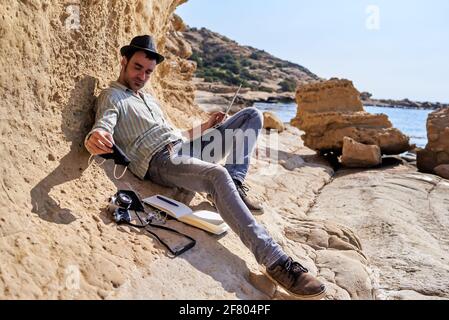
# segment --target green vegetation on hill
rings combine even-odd
[[[253,90],[259,90],[260,85],[255,85],[254,82],[260,83],[263,80],[258,76],[251,73],[250,68],[252,66],[252,62],[248,59],[242,56],[234,56],[229,53],[215,53],[205,52],[201,54],[198,52],[194,51],[190,59],[197,63],[197,69],[196,76],[203,78],[207,82],[220,82],[229,85],[238,85],[242,84],[243,87],[247,87]]]
[[[199,29],[191,28],[184,33],[186,40],[192,44],[193,55],[189,58],[197,63],[196,77],[203,78],[205,82],[213,82],[231,86],[241,85],[254,91],[260,91],[272,93],[295,92],[298,81],[305,82],[318,79],[318,77],[307,69],[297,64],[279,59],[262,50],[240,45],[224,36],[215,33],[204,28]]]
[[[279,86],[281,87],[281,91],[284,92],[293,92],[296,90],[297,84],[296,80],[294,79],[289,78],[279,82]]]

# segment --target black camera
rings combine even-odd
[[[117,208],[114,212],[114,219],[118,224],[127,223],[131,223],[131,216],[129,210],[124,209],[120,208]]]
[[[131,215],[129,211],[131,207],[133,202],[130,196],[123,192],[119,192],[110,198],[110,202],[107,210],[114,214],[113,215],[114,219],[118,224],[123,223],[131,223]]]
[[[176,230],[163,226],[151,223],[154,217],[154,213],[150,213],[144,222],[140,217],[138,212],[145,213],[145,209],[140,199],[134,191],[124,190],[119,190],[116,194],[109,199],[108,211],[113,214],[113,218],[117,224],[125,224],[137,228],[145,230],[159,241],[176,257],[195,246],[196,242],[194,239],[187,235],[181,233]],[[148,225],[155,229],[161,229],[178,235],[189,240],[188,243],[180,248],[172,248],[165,242],[163,238],[159,237],[154,231],[147,229]],[[134,224],[133,225],[130,212],[135,211],[135,216],[139,219],[141,224]]]

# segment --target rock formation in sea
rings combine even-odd
[[[264,119],[264,129],[272,130],[273,129],[279,132],[283,132],[285,129],[283,122],[281,121],[277,115],[271,112],[265,112],[263,113]]]
[[[449,164],[449,108],[443,108],[430,113],[427,122],[427,127],[428,143],[425,149],[417,151],[417,165],[421,172],[433,173],[435,168],[441,165],[445,165]]]
[[[360,96],[363,104],[366,106],[373,106],[395,108],[420,109],[432,109],[434,110],[444,108],[449,108],[449,104],[445,103],[437,102],[427,102],[429,101],[424,102],[412,101],[406,98],[401,100],[385,99],[376,99],[372,98],[372,94],[368,92],[362,92]]]
[[[341,154],[344,137],[349,137],[360,143],[379,146],[383,154],[398,154],[412,149],[408,137],[392,126],[386,115],[376,115],[365,112],[362,105],[359,92],[355,89],[351,81],[347,80],[332,79],[327,81],[318,82],[299,87],[296,96],[298,110],[296,118],[291,121],[292,125],[296,126],[306,133],[302,137],[306,146],[314,150],[325,153],[331,151],[337,154]]]

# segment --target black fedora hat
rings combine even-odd
[[[138,36],[132,39],[130,45],[125,46],[120,49],[121,55],[123,56],[132,51],[139,51],[141,50],[150,53],[150,55],[154,57],[157,63],[158,64],[165,60],[164,56],[163,56],[156,51],[155,45],[152,37],[148,35],[144,35],[142,36]]]

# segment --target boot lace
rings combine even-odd
[[[285,264],[284,266],[285,268],[289,273],[291,275],[295,278],[296,278],[302,273],[307,273],[308,271],[309,270],[299,263],[294,261],[291,259],[289,259]]]
[[[245,197],[247,197],[247,192],[249,192],[249,187],[243,184],[240,184],[236,183],[237,189],[240,190],[241,194]]]

